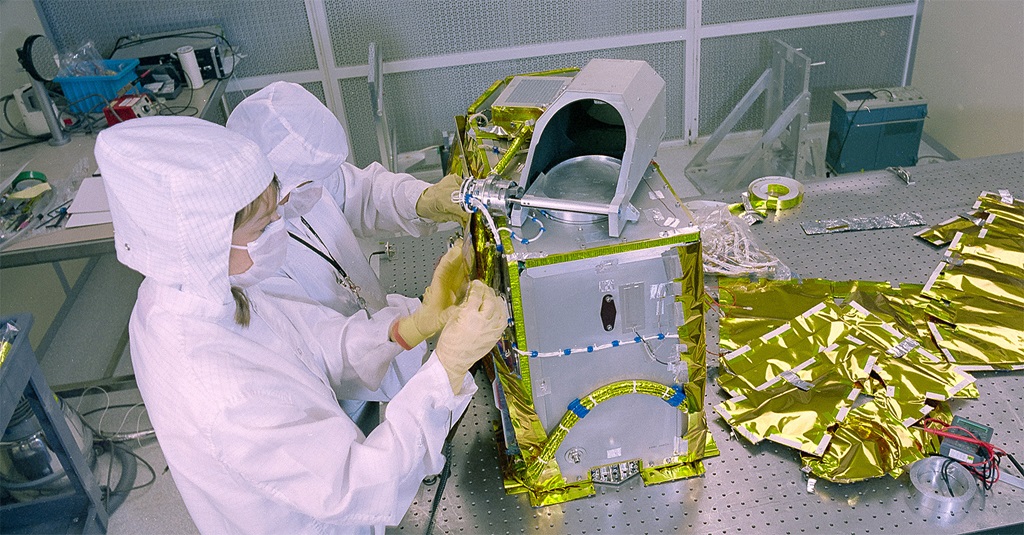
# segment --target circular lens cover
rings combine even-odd
[[[28,37],[21,48],[17,49],[18,60],[31,77],[37,80],[45,82],[51,81],[57,76],[58,68],[55,59],[58,53],[57,49],[51,40],[43,35],[36,34]]]

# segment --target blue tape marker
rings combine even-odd
[[[569,404],[567,408],[575,414],[581,419],[586,417],[590,410],[583,406],[578,397],[571,402]]]
[[[658,333],[658,335],[657,336],[659,340],[664,340],[666,335],[663,333]]]
[[[588,346],[587,348],[587,352],[593,352],[594,350],[593,346]]]
[[[565,355],[570,355],[571,353],[571,349],[569,348],[565,349],[563,351],[564,356]]]
[[[612,342],[612,346],[614,347],[618,347],[620,344],[619,340],[613,340]]]
[[[538,352],[538,351],[533,350],[535,351],[531,351],[530,356],[533,357],[537,357],[539,353]]]
[[[681,385],[675,384],[671,386],[676,393],[665,401],[669,404],[669,405],[673,407],[678,407],[685,399],[685,395]]]

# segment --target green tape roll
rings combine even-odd
[[[11,185],[12,190],[24,189],[38,184],[27,184],[20,188],[18,186],[27,181],[30,181],[38,183],[45,183],[47,180],[45,174],[37,171],[21,171],[13,181]]]
[[[749,184],[748,191],[752,205],[756,208],[762,208],[780,210],[790,209],[797,206],[802,202],[804,191],[803,184],[791,178],[780,176],[767,176],[756,179]]]

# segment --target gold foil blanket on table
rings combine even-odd
[[[955,233],[941,263],[936,268],[922,292],[925,308],[930,317],[926,327],[947,359],[969,370],[1001,370],[1024,369],[1024,202],[1004,189],[997,193],[982,193],[972,212],[985,216],[981,226]]]
[[[938,442],[913,426],[931,413],[949,415],[945,401],[956,396],[975,395],[972,376],[923,347],[915,332],[908,336],[891,322],[848,297],[841,306],[832,301],[818,303],[788,322],[770,321],[772,328],[720,358],[719,385],[734,397],[715,407],[737,433],[755,443],[765,438],[801,451],[807,472],[832,481],[849,482],[888,474],[898,476],[905,466],[937,450]],[[797,281],[758,285],[757,299],[763,299],[772,285],[790,290],[802,288]],[[732,294],[737,301],[722,309],[725,314],[738,306],[745,310],[746,295]],[[824,281],[813,281],[796,301],[806,298],[807,292],[831,287]],[[730,295],[732,282],[720,287],[721,296]],[[724,336],[727,345],[736,343],[734,337]],[[723,333],[728,332],[729,322],[723,318]],[[873,295],[854,292],[847,295]]]

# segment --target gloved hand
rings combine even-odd
[[[391,326],[390,338],[408,350],[440,331],[448,316],[442,313],[452,307],[464,297],[469,281],[469,269],[464,258],[461,240],[458,240],[442,257],[434,272],[431,283],[425,291],[422,306],[410,315],[398,318]]]
[[[460,189],[463,180],[457,175],[449,174],[440,181],[424,190],[417,201],[415,206],[416,212],[419,217],[437,222],[455,221],[464,226],[469,220],[469,213],[465,212],[458,203],[452,202],[452,193]]]
[[[489,352],[494,346],[508,325],[507,309],[504,300],[489,287],[479,280],[473,280],[470,284],[468,295],[464,303],[445,313],[452,316],[442,330],[437,342],[436,353],[447,373],[454,393],[459,394],[465,375],[473,364]]]

